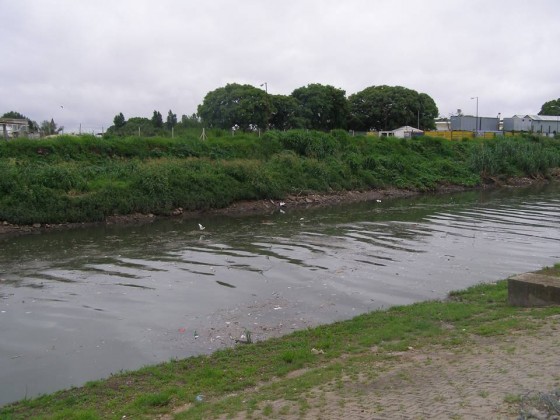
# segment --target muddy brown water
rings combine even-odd
[[[0,404],[80,385],[118,372],[173,359],[204,353],[235,344],[248,330],[255,341],[393,305],[446,297],[446,293],[481,282],[491,282],[560,261],[560,183],[539,186],[386,200],[316,209],[278,209],[270,214],[242,217],[212,217],[195,220],[164,220],[141,226],[109,226],[0,238]]]

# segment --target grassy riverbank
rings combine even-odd
[[[49,419],[114,419],[129,418],[212,418],[242,413],[243,419],[257,412],[263,417],[302,416],[311,409],[312,391],[329,386],[342,389],[342,384],[369,378],[382,378],[402,353],[414,351],[418,354],[429,349],[434,361],[437,357],[434,351],[448,354],[475,353],[481,341],[494,336],[502,340],[508,354],[513,354],[517,349],[508,347],[508,336],[529,337],[544,323],[559,319],[560,307],[538,308],[518,308],[507,305],[507,283],[503,281],[494,284],[477,285],[464,291],[450,293],[449,299],[396,307],[359,316],[350,320],[293,333],[287,336],[221,350],[209,355],[174,361],[128,373],[118,374],[106,380],[91,382],[83,386],[0,408],[0,419],[44,418]],[[560,277],[560,265],[542,270],[546,274]],[[502,403],[519,403],[519,395],[509,394]],[[534,339],[528,338],[535,351],[540,351]],[[272,401],[285,401],[285,406],[272,405]],[[431,358],[423,361],[429,369]],[[555,351],[552,347],[541,351]]]
[[[442,185],[478,186],[485,178],[530,177],[546,177],[560,165],[560,141],[541,137],[525,137],[489,140],[469,140],[454,142],[431,138],[403,139],[350,136],[344,131],[325,133],[300,131],[268,132],[261,137],[251,134],[230,134],[210,131],[208,140],[200,140],[194,132],[178,139],[160,138],[105,138],[64,136],[42,140],[17,140],[0,143],[0,221],[17,224],[103,221],[107,216],[139,213],[165,215],[172,214],[175,209],[200,210],[225,207],[236,201],[268,198],[281,199],[290,194],[326,193],[391,187],[424,191],[433,190]]]

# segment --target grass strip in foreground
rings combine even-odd
[[[538,327],[540,321],[552,315],[560,314],[560,307],[536,308],[524,308],[512,307],[507,304],[507,281],[501,281],[495,284],[481,284],[462,291],[454,292],[445,301],[432,301],[397,307],[358,316],[350,320],[296,332],[283,337],[221,350],[209,355],[173,361],[131,372],[115,375],[105,380],[91,382],[80,388],[74,388],[31,400],[26,400],[0,408],[0,419],[101,419],[142,418],[210,418],[244,412],[248,413],[269,401],[280,399],[298,401],[303,413],[306,408],[302,394],[315,387],[357,374],[363,366],[387,360],[391,352],[403,351],[411,347],[418,349],[435,344],[451,349],[466,346],[479,336],[504,335],[516,331],[530,331]],[[548,275],[560,275],[560,265],[545,269]]]

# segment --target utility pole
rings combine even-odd
[[[479,99],[478,95],[477,97],[471,97],[471,99],[476,99],[476,126],[475,124],[476,130],[476,135],[478,135],[479,127],[478,107],[479,103],[478,104]]]

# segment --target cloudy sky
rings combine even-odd
[[[269,93],[289,95],[296,88],[312,83],[330,84],[352,94],[372,85],[398,85],[426,93],[434,99],[442,116],[448,116],[461,108],[465,114],[475,114],[478,96],[480,115],[489,116],[537,113],[544,102],[560,97],[560,0],[554,0],[303,0],[103,0],[87,1],[65,0],[0,0],[1,19],[0,30],[0,115],[13,109],[38,122],[52,118],[69,132],[82,125],[83,130],[100,130],[111,125],[115,115],[150,117],[155,109],[165,116],[170,109],[179,116],[194,113],[209,91],[233,82],[259,86],[266,82]]]

